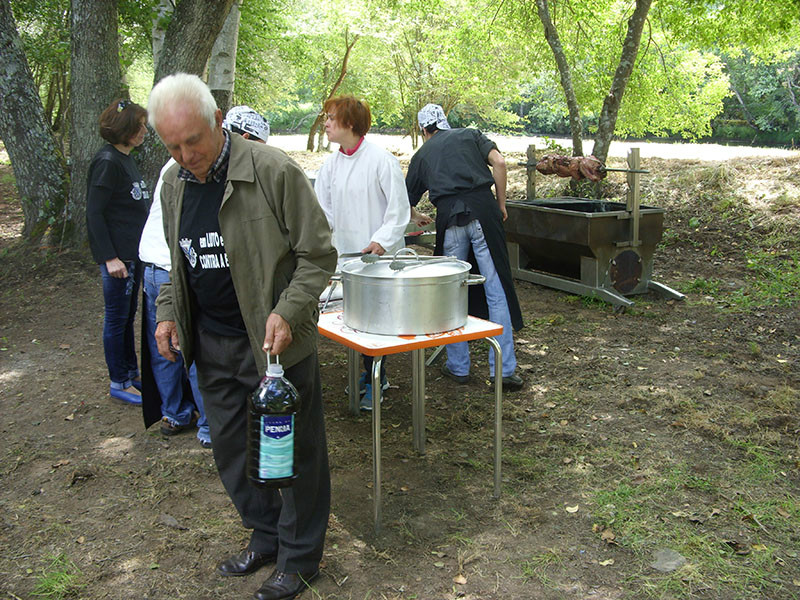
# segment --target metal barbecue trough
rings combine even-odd
[[[596,297],[613,304],[618,310],[634,305],[626,296],[644,293],[651,289],[668,298],[683,299],[684,295],[652,279],[653,253],[662,235],[664,209],[640,205],[639,180],[641,172],[638,148],[629,150],[627,175],[628,191],[626,203],[580,198],[554,198],[521,202],[509,201],[506,205],[508,216],[505,225],[512,272],[515,278],[582,295]]]

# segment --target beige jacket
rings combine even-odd
[[[318,299],[336,265],[337,254],[332,245],[329,226],[308,179],[301,168],[282,151],[266,145],[248,141],[233,133],[225,193],[219,212],[219,224],[230,266],[231,275],[252,350],[260,372],[266,372],[266,356],[262,349],[267,318],[273,311],[284,318],[291,327],[293,341],[281,355],[281,363],[286,367],[292,366],[315,350],[317,339]],[[181,214],[185,182],[177,178],[179,168],[176,164],[164,174],[161,195],[165,231],[173,266],[170,283],[162,285],[157,302],[157,321],[176,321],[182,354],[187,365],[193,362],[194,308],[191,304],[183,252],[178,244],[179,220]]]

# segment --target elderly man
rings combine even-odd
[[[163,436],[172,436],[191,428],[195,409],[197,410],[197,438],[203,448],[211,448],[211,438],[200,391],[198,386],[195,364],[186,370],[180,353],[176,355],[176,360],[167,360],[158,353],[155,337],[156,320],[156,300],[162,284],[168,281],[171,264],[170,256],[164,233],[160,195],[163,184],[163,174],[176,163],[171,157],[161,171],[153,196],[153,200],[139,244],[139,257],[143,264],[142,361],[142,406],[146,428],[160,420],[160,430]],[[222,128],[238,133],[247,139],[266,144],[269,134],[269,124],[263,116],[249,107],[242,105],[230,109],[222,123]]]
[[[406,178],[406,183],[410,204],[415,207],[424,192],[428,191],[430,201],[436,208],[436,237],[435,254],[451,255],[471,262],[486,279],[485,284],[470,289],[470,313],[503,325],[503,333],[497,337],[503,354],[503,387],[509,390],[520,390],[525,383],[517,373],[512,329],[519,329],[524,325],[512,278],[503,225],[506,218],[506,168],[504,159],[493,142],[476,129],[451,129],[441,106],[428,103],[417,115],[424,141],[423,146],[412,156]],[[442,367],[442,374],[459,383],[468,383],[470,360],[467,342],[447,345],[447,361]],[[413,209],[411,218],[420,225],[429,222],[430,218]],[[494,350],[489,355],[490,379],[494,379]],[[491,190],[492,184],[495,188],[496,199]]]
[[[274,561],[275,569],[254,596],[259,600],[294,599],[318,573],[330,507],[330,484],[317,352],[317,300],[335,267],[337,255],[331,244],[328,224],[303,170],[279,150],[247,140],[222,128],[222,117],[207,86],[196,76],[176,73],[161,80],[149,94],[149,120],[177,164],[164,173],[161,195],[165,227],[173,267],[169,283],[163,285],[158,298],[156,337],[160,354],[170,359],[179,348],[187,364],[195,363],[213,441],[213,455],[222,481],[246,528],[253,529],[247,549],[219,563],[216,571],[223,576],[244,576]],[[301,406],[295,420],[295,479],[292,486],[281,491],[254,487],[246,479],[247,399],[266,369],[266,352],[279,356],[286,375],[299,391]]]

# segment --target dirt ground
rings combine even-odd
[[[418,457],[411,444],[410,357],[404,354],[388,360],[389,388],[383,410],[383,531],[373,533],[370,416],[350,416],[346,404],[346,351],[326,339],[320,345],[333,490],[331,517],[321,576],[304,598],[345,599],[469,599],[770,598],[797,598],[800,593],[800,507],[796,502],[800,472],[799,429],[800,352],[799,305],[737,308],[729,298],[753,279],[747,245],[781,226],[796,234],[800,220],[800,157],[728,163],[648,159],[642,185],[646,203],[666,207],[664,240],[654,256],[655,280],[688,293],[685,301],[666,300],[652,293],[634,297],[635,307],[619,314],[605,304],[525,282],[516,285],[527,325],[516,337],[517,357],[525,388],[504,396],[502,497],[492,499],[492,391],[487,382],[486,344],[474,343],[472,383],[460,387],[441,377],[438,362],[427,368],[427,454]],[[248,538],[218,479],[210,451],[202,449],[192,433],[163,440],[156,427],[144,431],[140,409],[110,399],[100,335],[103,315],[100,278],[87,252],[48,254],[18,245],[22,218],[6,166],[0,168],[0,599],[32,599],[46,576],[60,570],[74,575],[62,597],[87,599],[229,599],[250,597],[270,570],[231,581],[215,576],[215,562],[245,545]],[[673,573],[653,569],[654,555],[663,548],[678,551],[688,562]],[[750,200],[750,205],[710,210],[721,188]],[[524,187],[522,167],[510,172],[512,196],[521,197]]]

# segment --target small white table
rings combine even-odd
[[[464,327],[443,333],[414,336],[402,336],[371,334],[355,330],[344,324],[342,311],[334,311],[320,314],[318,329],[322,335],[343,345],[348,348],[349,405],[351,412],[355,414],[359,413],[358,370],[358,355],[363,354],[374,357],[371,376],[373,390],[381,390],[380,372],[383,356],[412,351],[412,425],[415,450],[421,454],[425,453],[425,349],[469,340],[484,339],[494,348],[496,354],[495,373],[494,483],[494,498],[500,497],[501,472],[502,398],[502,350],[494,337],[502,333],[503,329],[501,325],[471,316]],[[372,414],[374,521],[376,533],[380,530],[381,514],[381,401],[374,401]],[[376,393],[375,398],[381,397]]]

